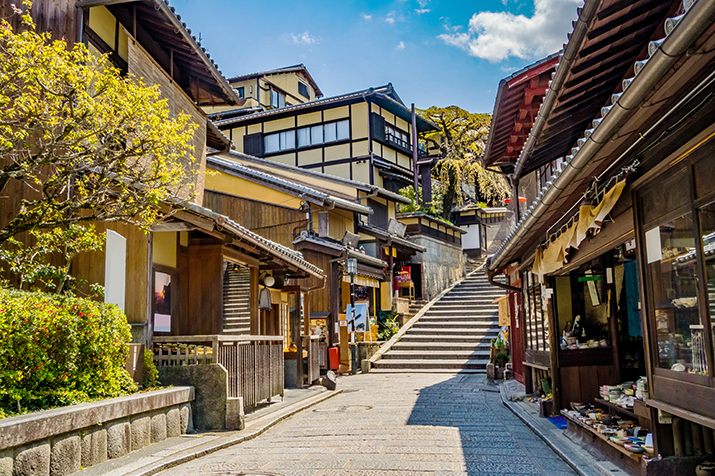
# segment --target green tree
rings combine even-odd
[[[471,113],[456,106],[442,108],[434,106],[424,110],[419,110],[420,115],[438,125],[440,130],[425,134],[424,139],[430,153],[437,149],[442,157],[433,168],[433,176],[443,184],[444,194],[442,209],[442,216],[447,220],[453,207],[460,204],[468,197],[465,188],[473,185],[475,196],[470,198],[492,205],[496,205],[509,196],[509,187],[504,177],[483,167],[481,161],[492,117],[488,114]]]
[[[0,20],[0,203],[5,219],[0,230],[0,247],[4,258],[28,280],[43,273],[39,257],[56,252],[70,260],[77,252],[96,248],[97,242],[85,234],[96,234],[93,227],[79,226],[98,221],[128,221],[145,228],[159,218],[158,203],[173,195],[191,196],[195,167],[191,143],[196,127],[185,113],[173,118],[158,86],[148,86],[136,77],[124,75],[103,56],[94,56],[81,42],[70,48],[65,41],[52,41],[48,33],[37,33],[29,13],[31,2],[24,2],[25,12],[13,6],[15,13],[22,16],[22,31],[14,31],[8,21]],[[19,204],[8,195],[23,191]]]

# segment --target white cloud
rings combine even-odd
[[[418,3],[422,9],[429,3],[429,0],[418,0]]]
[[[403,50],[405,49],[405,45],[403,41],[400,41],[398,45],[397,45],[395,49],[398,51]]]
[[[386,16],[384,20],[389,24],[392,25],[395,23],[395,12],[393,11]]]
[[[365,20],[367,21],[371,21],[372,19],[372,15],[364,14],[366,13],[361,13],[361,17]]]
[[[315,37],[311,36],[306,30],[304,33],[296,35],[292,34],[290,35],[294,44],[300,44],[307,45],[318,44],[319,40]]]
[[[444,34],[437,36],[447,44],[463,49],[473,56],[495,62],[511,57],[530,59],[559,51],[566,39],[566,33],[571,30],[571,21],[577,18],[576,8],[582,4],[582,0],[534,0],[535,12],[531,17],[504,12],[478,12],[470,18],[468,33]]]
[[[422,8],[424,9],[416,9],[415,11],[418,15],[422,15],[422,14],[430,12],[430,9],[426,9]]]

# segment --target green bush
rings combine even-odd
[[[392,311],[378,311],[378,341],[384,341],[389,340],[392,336],[398,332],[400,327],[397,321],[398,315]]]
[[[0,289],[0,364],[0,416],[4,412],[10,414],[78,403],[91,400],[114,397],[136,391],[136,386],[124,368],[131,334],[124,314],[116,306],[75,297],[4,289]]]
[[[144,351],[143,370],[143,382],[142,384],[145,389],[159,386],[160,382],[158,379],[158,370],[154,363],[153,358],[153,352],[147,349]]]

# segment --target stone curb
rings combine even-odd
[[[458,285],[465,281],[467,278],[481,270],[486,265],[486,259],[483,263],[468,274],[463,278],[453,283],[451,286],[444,290],[429,302],[414,316],[406,323],[402,327],[393,337],[389,340],[368,360],[370,364],[367,369],[370,372],[372,364],[381,359],[384,354],[388,352],[395,343],[399,341],[410,328],[437,302],[446,294]]]
[[[149,476],[196,459],[255,438],[277,424],[304,410],[324,401],[343,393],[343,389],[333,391],[326,391],[297,403],[295,407],[284,409],[257,419],[247,425],[248,433],[240,433],[212,443],[207,443],[205,447],[187,454],[176,456],[170,456],[161,461],[152,463],[147,467],[128,473],[127,476]]]
[[[502,389],[503,385],[499,385],[499,391],[501,398],[503,404],[508,408],[528,427],[539,437],[580,476],[601,476],[605,473],[600,468],[602,462],[597,461],[594,457],[574,443],[569,441],[561,442],[556,442],[548,433],[551,429],[545,430],[539,427],[530,416],[525,413],[520,407],[506,398],[505,393]],[[576,458],[584,460],[580,464]],[[590,471],[591,467],[599,472]],[[561,431],[554,427],[554,430]]]

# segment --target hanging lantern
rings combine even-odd
[[[270,290],[265,287],[260,291],[259,304],[259,310],[269,310],[272,308],[271,295]]]

